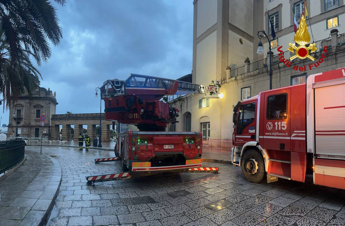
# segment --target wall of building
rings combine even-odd
[[[228,65],[232,68],[242,66],[244,65],[244,62],[247,57],[251,60],[253,59],[253,44],[252,42],[237,34],[229,30],[229,38],[228,43],[229,47],[228,48]]]
[[[213,1],[205,0],[199,0],[196,2],[197,10],[197,38],[215,24],[217,23],[217,0],[211,0]]]
[[[212,80],[216,80],[216,68],[217,40],[217,32],[214,32],[208,36],[200,42],[197,45],[196,50],[198,54],[197,53],[196,62],[196,69],[195,73],[197,74],[195,83],[197,84],[208,85],[211,81]]]
[[[245,0],[247,1],[239,0],[232,0],[230,1],[229,2],[229,23],[239,28],[248,34],[252,36],[253,36],[253,0]]]

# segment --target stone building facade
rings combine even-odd
[[[308,60],[294,60],[291,66],[287,67],[279,62],[278,47],[283,46],[284,56],[287,60],[292,54],[287,51],[288,43],[294,43],[293,15],[291,11],[300,9],[302,0],[285,0],[281,1],[275,0],[217,0],[213,1],[205,0],[194,0],[193,66],[193,83],[207,86],[212,80],[221,82],[221,92],[224,98],[209,98],[202,94],[189,95],[175,100],[171,104],[180,109],[179,123],[174,126],[170,126],[169,130],[183,131],[189,128],[193,131],[199,131],[203,133],[204,143],[217,147],[229,148],[232,144],[232,134],[233,130],[232,115],[233,107],[239,101],[256,95],[260,92],[269,89],[269,66],[271,62],[267,61],[268,43],[266,39],[262,39],[264,55],[257,55],[257,50],[259,39],[257,35],[258,31],[270,32],[267,25],[269,19],[273,21],[276,32],[277,39],[271,43],[273,55],[272,66],[273,72],[272,87],[277,88],[296,84],[304,82],[309,75],[338,68],[345,67],[345,28],[343,24],[345,20],[345,8],[343,0],[330,1],[326,0],[307,0],[309,16],[307,20],[308,29],[313,42],[317,44],[318,50],[313,56],[318,60],[322,57],[322,52],[325,45],[329,49],[327,56],[318,67],[314,66],[310,70],[307,65],[315,62]],[[306,71],[292,70],[297,65],[308,68]],[[266,11],[270,13],[270,19]]]
[[[20,96],[14,106],[9,108],[9,118],[8,133],[8,137],[12,137],[16,136],[16,130],[19,136],[30,138],[38,138],[42,136],[49,137],[51,125],[51,118],[53,114],[56,114],[56,107],[58,103],[56,99],[56,92],[53,93],[49,88],[48,90],[40,86],[31,96],[25,95]],[[46,117],[46,120],[43,126],[40,117],[43,113]]]

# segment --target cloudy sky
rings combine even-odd
[[[99,112],[99,99],[95,99],[95,88],[102,85],[106,79],[125,79],[132,73],[150,75],[171,78],[177,78],[191,72],[192,68],[193,0],[100,0],[96,1],[88,0],[68,0],[64,6],[56,5],[59,20],[63,33],[63,38],[58,46],[52,46],[52,57],[38,68],[43,77],[41,86],[56,91],[59,104],[57,108],[57,114],[63,114],[69,111],[73,113],[90,113]],[[2,123],[8,123],[8,114],[6,111],[3,115]]]

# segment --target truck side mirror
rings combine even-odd
[[[233,115],[233,122],[236,126],[237,118],[237,112],[234,112]]]

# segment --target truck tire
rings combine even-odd
[[[251,149],[244,153],[241,164],[242,171],[244,175],[247,180],[254,183],[258,183],[262,181],[265,177],[265,170],[263,158],[261,154],[257,150]]]

